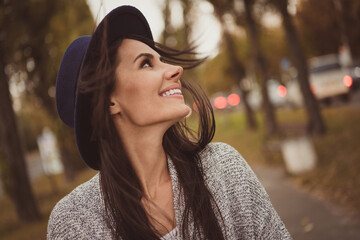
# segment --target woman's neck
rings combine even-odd
[[[151,199],[156,198],[157,191],[162,185],[170,180],[170,176],[168,171],[166,155],[162,143],[163,136],[165,131],[162,131],[158,129],[149,127],[145,129],[132,130],[128,129],[119,129],[121,138],[127,154],[138,177],[143,188],[145,196]]]

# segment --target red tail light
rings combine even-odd
[[[240,99],[239,95],[238,95],[234,93],[230,94],[227,98],[227,103],[228,101],[229,105],[234,106],[238,105],[240,103]]]
[[[351,76],[347,75],[345,75],[343,79],[343,82],[346,87],[351,87],[353,83],[353,80]]]
[[[214,101],[214,106],[218,109],[223,109],[227,107],[227,101],[225,97],[216,97]]]
[[[285,86],[281,85],[280,84],[277,88],[277,92],[278,96],[283,97],[285,97],[287,93],[287,90]]]
[[[316,94],[316,92],[315,88],[313,84],[310,84],[310,89],[313,94]]]

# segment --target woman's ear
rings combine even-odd
[[[121,111],[120,105],[118,103],[115,99],[111,97],[110,100],[109,108],[110,112],[110,113],[112,116],[115,115],[119,114]]]

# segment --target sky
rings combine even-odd
[[[164,28],[164,24],[161,10],[165,0],[103,0],[103,5],[100,9],[100,0],[87,0],[89,6],[93,14],[94,18],[98,18],[97,22],[101,21],[105,15],[115,8],[121,5],[132,5],[140,10],[148,21],[154,37],[155,41],[158,41]],[[221,29],[219,24],[213,15],[213,7],[207,1],[201,1],[198,6],[198,16],[197,21],[194,27],[194,34],[191,38],[197,40],[197,44],[199,45],[198,52],[207,55],[216,55],[218,51],[218,46],[220,39]],[[179,2],[175,1],[171,6],[172,16],[172,22],[174,23],[175,27],[180,25],[183,21],[182,16],[182,10]]]

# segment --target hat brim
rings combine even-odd
[[[73,41],[67,48],[61,61],[57,75],[56,84],[56,106],[58,114],[61,120],[67,125],[72,128],[74,128],[74,114],[76,90],[76,84],[84,57],[88,48],[91,38],[91,36],[81,36]]]

